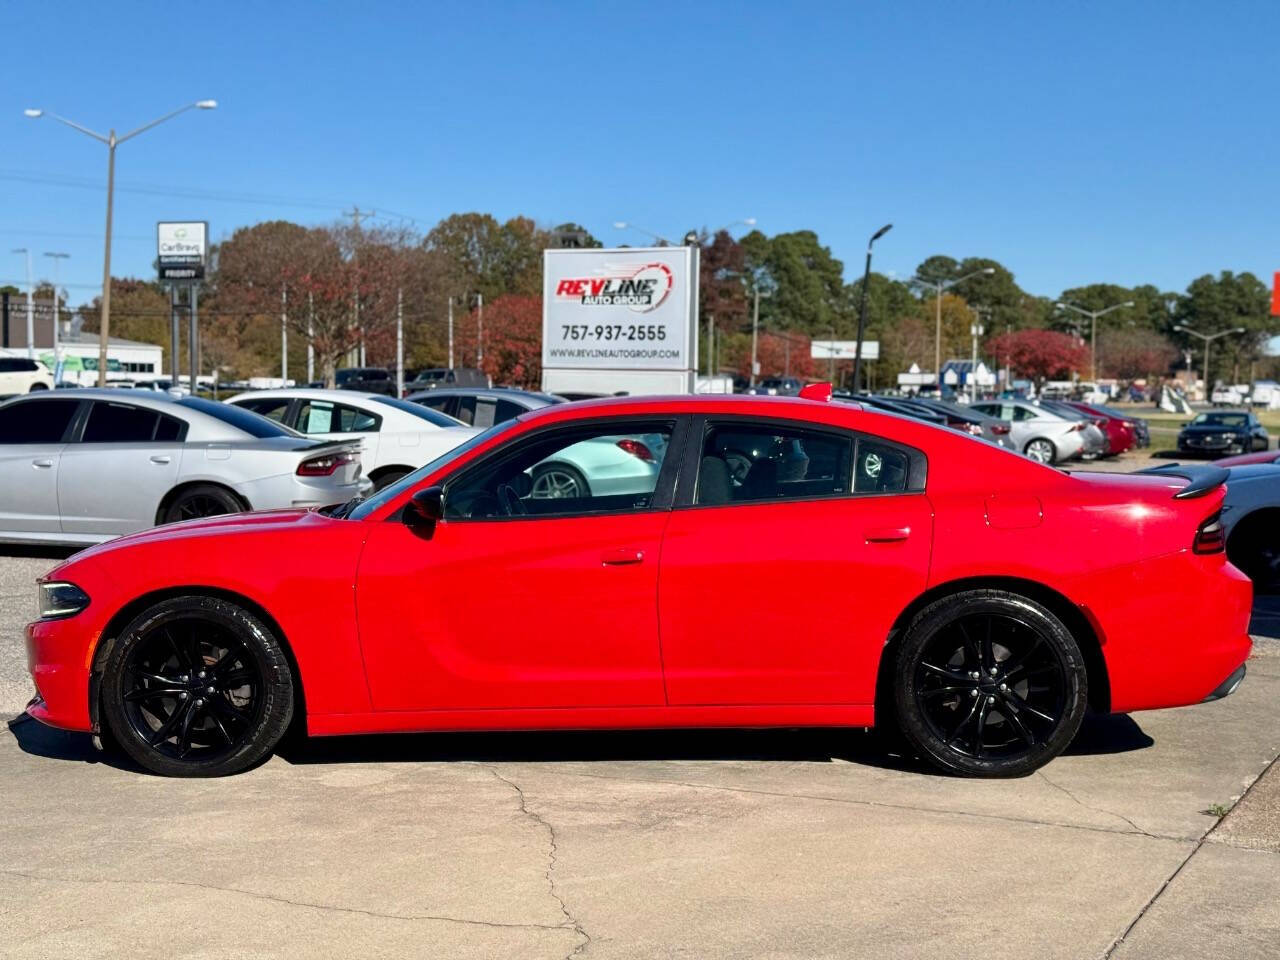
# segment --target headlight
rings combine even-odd
[[[68,582],[51,581],[38,583],[38,593],[37,610],[39,618],[44,619],[66,618],[79,613],[89,605],[90,599],[87,594],[77,586]]]

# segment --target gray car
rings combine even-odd
[[[1227,471],[1227,491],[1221,510],[1228,560],[1253,580],[1256,594],[1280,594],[1280,464],[1272,462],[1231,467]]]
[[[44,391],[0,404],[0,541],[81,545],[95,543],[163,523],[255,509],[320,506],[345,501],[372,487],[360,474],[359,443],[315,441],[249,411],[199,398],[175,398],[156,392],[88,389],[65,392]]]
[[[510,388],[454,387],[440,387],[410,394],[406,399],[442,412],[470,426],[486,428],[547,405],[565,402],[563,398],[554,395]]]
[[[1011,436],[1016,448],[1038,463],[1055,464],[1081,456],[1086,451],[1086,421],[1081,418],[1070,418],[1026,401],[1014,400],[984,401],[970,405],[969,409],[1004,420],[1011,425]],[[1102,450],[1099,442],[1096,450]]]

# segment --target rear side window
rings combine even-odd
[[[13,403],[0,407],[0,444],[43,443],[57,443],[62,441],[81,401],[68,399],[52,399]]]
[[[327,401],[303,401],[297,420],[297,429],[306,434],[368,432],[377,432],[380,427],[381,418],[360,409]]]
[[[297,437],[297,433],[251,411],[245,410],[231,404],[211,401],[204,398],[188,396],[176,401],[176,405],[204,413],[255,438],[286,437]]]
[[[856,467],[854,479],[854,493],[899,493],[908,492],[910,479],[910,461],[906,452],[894,446],[866,438],[860,438],[857,447]]]
[[[153,438],[159,417],[157,411],[120,403],[100,401],[93,403],[83,432],[82,443],[127,443],[150,442]]]
[[[270,397],[272,398],[259,398],[236,402],[236,405],[252,411],[279,423],[284,423],[290,402],[288,398]]]
[[[852,468],[854,440],[852,436],[775,425],[711,424],[705,434],[695,499],[696,503],[706,505],[797,499],[846,494],[852,491]]]
[[[27,372],[36,371],[38,367],[35,361],[21,358],[0,357],[0,373]]]
[[[446,395],[444,396],[431,396],[422,398],[413,402],[434,410],[448,413],[451,397]]]

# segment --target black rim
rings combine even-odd
[[[239,748],[257,725],[262,710],[263,688],[260,671],[250,650],[232,632],[206,620],[183,617],[152,626],[134,645],[124,671],[123,710],[134,733],[154,750],[172,759],[188,761],[214,760]]]
[[[915,697],[919,711],[929,728],[950,750],[975,759],[1015,759],[1036,749],[1056,732],[1066,707],[1067,671],[1058,650],[1035,628],[1013,616],[1001,614],[973,614],[959,618],[938,630],[925,644],[915,668]]]
[[[227,514],[232,512],[225,503],[216,497],[202,494],[195,494],[184,498],[178,502],[177,518],[179,521]]]

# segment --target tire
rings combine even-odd
[[[182,596],[160,602],[138,615],[121,631],[105,665],[100,691],[101,713],[115,742],[132,759],[151,773],[179,777],[214,777],[238,773],[268,757],[285,733],[293,717],[294,689],[288,662],[278,640],[260,620],[234,603],[207,596]]]
[[[1036,462],[1047,464],[1053,464],[1057,459],[1057,449],[1053,442],[1044,438],[1037,438],[1028,442],[1024,448],[1024,454]]]
[[[42,382],[35,382],[30,387],[28,392],[31,393],[47,390],[48,386]]]
[[[910,623],[897,650],[893,671],[895,712],[903,736],[920,755],[946,772],[974,777],[1016,777],[1029,774],[1062,752],[1077,734],[1088,703],[1087,672],[1081,650],[1068,630],[1046,607],[1012,592],[991,589],[967,591],[940,599],[919,612]]]
[[[565,463],[556,462],[542,465],[533,471],[532,478],[533,483],[530,499],[538,499],[583,498],[591,496],[589,484],[581,472],[573,466]]]
[[[373,492],[377,492],[407,476],[411,471],[407,469],[392,468],[381,474],[374,481]]]
[[[1249,577],[1253,584],[1255,594],[1280,594],[1280,524],[1275,515],[1270,516],[1246,517],[1237,526],[1227,543],[1227,556],[1229,561]]]
[[[231,491],[213,484],[197,484],[181,491],[168,505],[163,512],[160,520],[162,524],[242,512],[245,508],[239,500]]]

